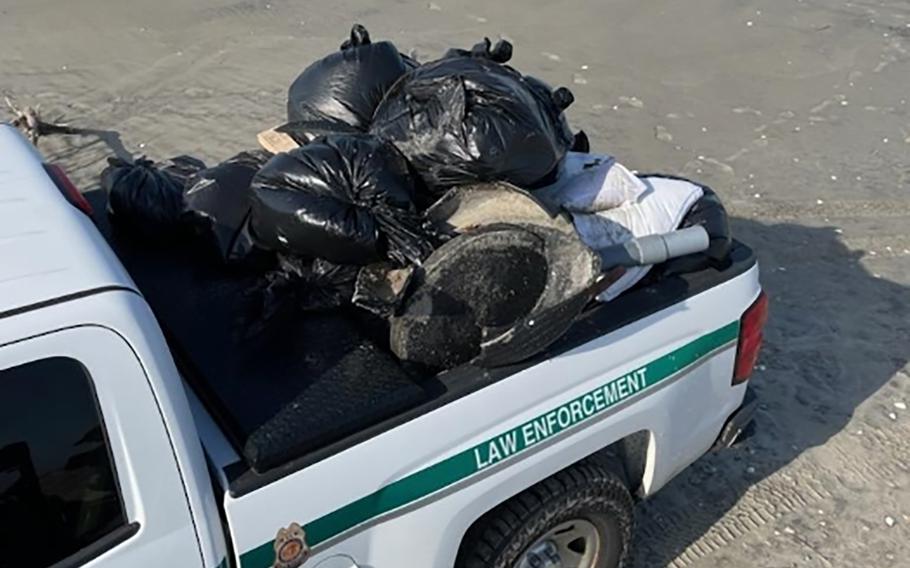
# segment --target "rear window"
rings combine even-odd
[[[85,368],[75,360],[66,358],[51,358],[0,371],[0,517],[0,567],[46,567],[77,552],[126,523],[125,516],[102,420],[90,378]]]

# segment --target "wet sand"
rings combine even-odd
[[[596,150],[611,153],[632,168],[691,176],[717,189],[733,212],[736,235],[757,249],[773,307],[766,348],[754,381],[762,402],[755,435],[737,449],[705,457],[640,508],[635,566],[907,566],[910,548],[910,264],[910,6],[897,0],[840,2],[816,0],[608,2],[556,0],[393,2],[342,0],[329,3],[246,0],[81,1],[3,0],[0,4],[0,93],[102,135],[46,138],[39,145],[48,158],[63,163],[81,187],[93,189],[106,157],[118,153],[163,158],[186,152],[214,162],[256,145],[255,133],[283,120],[287,85],[308,62],[336,48],[354,21],[426,60],[453,46],[468,47],[484,36],[509,38],[515,45],[515,67],[572,89],[577,98],[569,113],[573,126],[587,131]]]

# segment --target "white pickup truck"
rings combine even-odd
[[[556,345],[527,362],[493,370],[466,366],[424,378],[396,360],[355,314],[329,318],[314,313],[280,334],[236,332],[247,276],[224,276],[173,247],[141,252],[103,236],[103,215],[90,219],[90,206],[72,184],[11,127],[0,127],[0,566],[327,568],[616,567],[629,556],[633,502],[651,495],[715,445],[728,445],[745,426],[755,405],[747,383],[758,352],[767,306],[752,251],[737,241],[724,265],[646,282],[609,303],[590,306]]]

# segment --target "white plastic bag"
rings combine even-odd
[[[573,213],[593,213],[617,207],[625,203],[635,201],[647,190],[646,184],[610,156],[573,152],[569,152],[560,168],[558,179],[554,184],[535,191],[534,195],[551,207],[560,208]]]
[[[573,221],[577,232],[585,244],[596,250],[623,243],[631,238],[664,233],[677,229],[688,211],[703,194],[701,187],[688,181],[652,176],[641,179],[646,189],[636,200],[629,200],[616,207],[592,213],[573,213]],[[609,301],[634,285],[646,275],[651,266],[628,268],[625,274],[597,298],[601,301]]]

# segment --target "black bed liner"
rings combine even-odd
[[[244,460],[227,468],[232,494],[241,495],[558,354],[578,346],[742,274],[756,262],[750,248],[735,242],[728,266],[644,282],[614,301],[587,310],[562,339],[542,354],[523,363],[495,369],[482,369],[466,366],[433,376],[403,366],[389,353],[381,323],[354,309],[336,313],[311,313],[270,326],[255,334],[247,334],[240,322],[250,305],[249,291],[258,277],[218,266],[201,253],[181,246],[153,248],[117,238],[108,239],[158,318],[184,376]],[[102,230],[110,234],[102,220]]]

